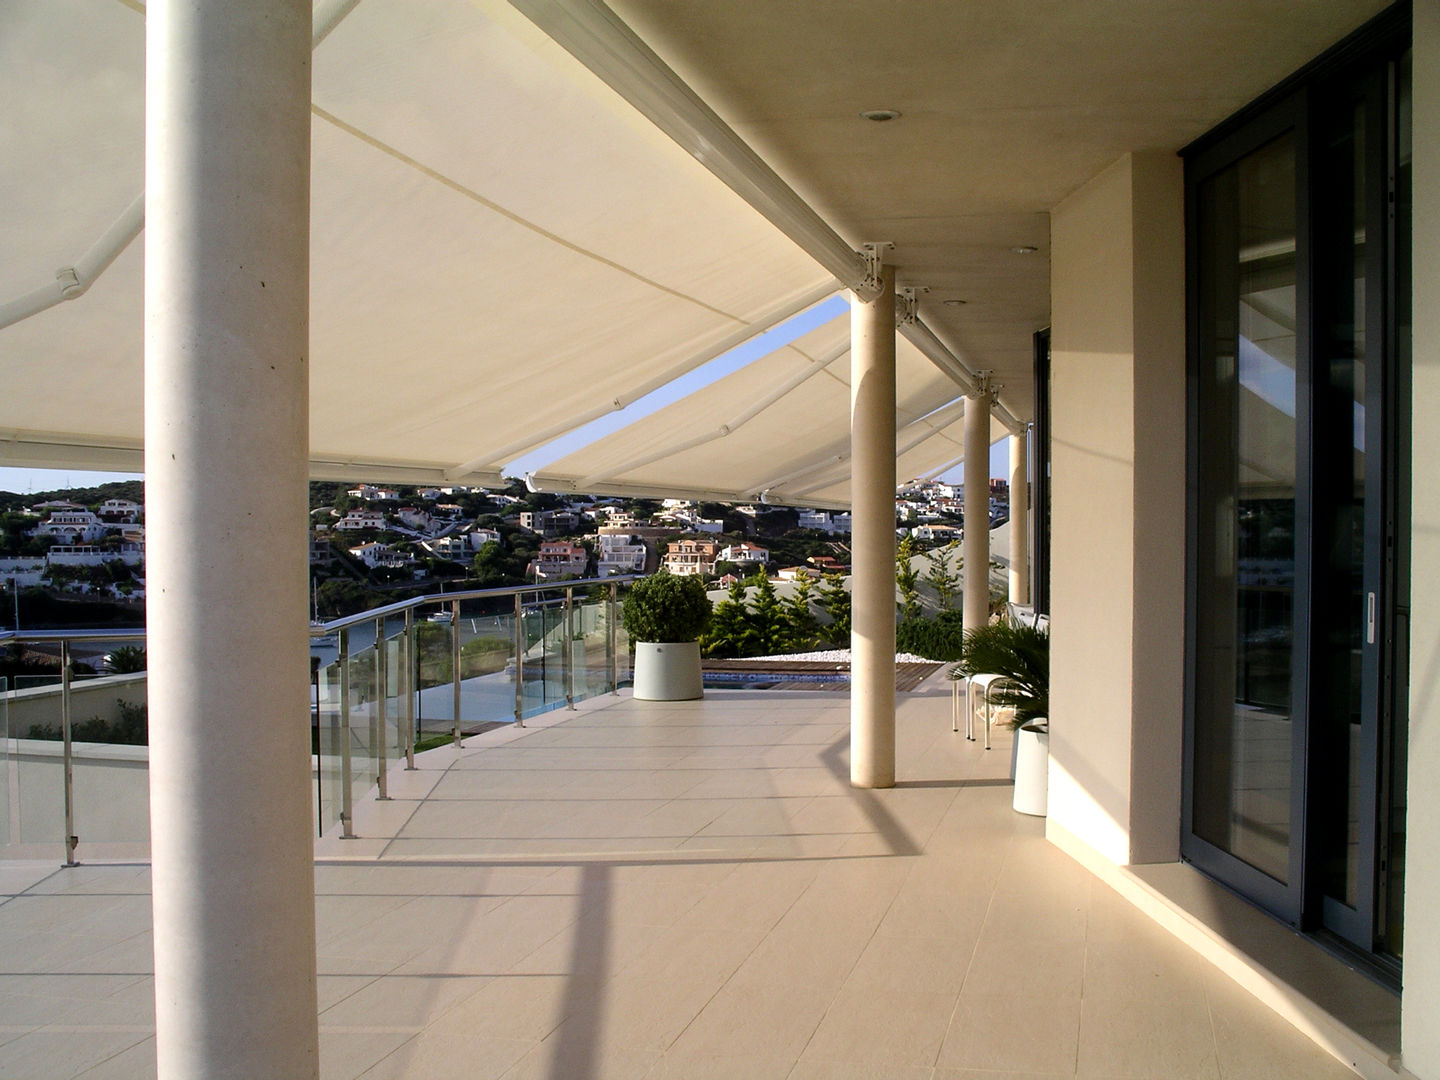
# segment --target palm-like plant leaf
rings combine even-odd
[[[966,632],[960,660],[950,672],[950,678],[956,679],[977,674],[997,674],[1007,680],[995,689],[993,701],[1014,708],[1014,724],[1018,726],[1049,715],[1048,697],[1049,675],[1048,648],[1048,631],[1002,621]]]

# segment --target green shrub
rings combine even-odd
[[[148,745],[148,710],[145,704],[133,704],[117,698],[118,719],[112,722],[96,715],[72,724],[72,741],[77,742],[140,745]],[[62,742],[63,732],[58,724],[35,724],[29,728],[26,738]]]
[[[711,605],[704,584],[698,576],[678,576],[662,571],[634,583],[626,596],[622,616],[622,623],[631,640],[656,643],[673,643],[696,641],[705,630],[711,617]]]
[[[959,610],[944,610],[931,617],[915,616],[903,618],[896,628],[896,651],[911,653],[937,661],[952,662],[961,659],[964,641],[962,615]]]
[[[960,663],[950,672],[952,679],[979,673],[991,673],[1005,676],[1006,680],[991,697],[1003,706],[1014,708],[1014,726],[1048,717],[1048,632],[1001,620],[966,634]]]

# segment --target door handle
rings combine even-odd
[[[1366,633],[1366,643],[1371,645],[1375,644],[1376,636],[1376,620],[1377,602],[1376,593],[1372,591],[1367,594]]]

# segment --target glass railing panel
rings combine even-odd
[[[379,724],[379,664],[382,658],[382,648],[374,643],[373,627],[358,627],[351,630],[353,642],[357,630],[370,629],[367,637],[371,644],[357,650],[352,643],[348,664],[349,709],[351,750],[350,759],[352,794],[355,799],[366,797],[377,782],[378,765],[384,750]]]
[[[18,835],[12,834],[12,820],[10,808],[10,783],[11,763],[14,751],[9,728],[9,682],[7,677],[0,675],[0,847],[13,843],[18,842]]]
[[[418,615],[416,625],[416,677],[417,731],[422,738],[453,731],[455,717],[452,686],[453,659],[452,628],[448,607],[443,611],[432,608],[425,614]]]
[[[405,749],[405,702],[409,691],[410,673],[405,662],[406,642],[402,621],[398,631],[387,625],[387,635],[384,652],[385,676],[385,738],[391,759],[403,756]]]
[[[318,670],[313,691],[315,695],[318,792],[318,832],[323,835],[339,823],[343,807],[345,779],[347,772],[346,758],[347,740],[342,725],[341,698],[341,665],[336,661],[323,666]]]
[[[574,614],[575,639],[574,643],[576,697],[581,699],[601,696],[610,690],[607,605],[604,600],[577,603]]]
[[[616,665],[618,685],[628,685],[631,681],[631,643],[623,625],[621,615],[624,598],[629,586],[628,583],[621,583],[618,587],[615,608]]]
[[[14,676],[6,693],[7,761],[7,842],[23,844],[63,844],[65,833],[63,747],[60,730],[59,680],[58,676]]]
[[[500,611],[492,601],[489,605],[464,606],[458,628],[461,638],[461,687],[462,731],[474,731],[486,724],[513,721],[515,700],[515,623],[512,605]]]

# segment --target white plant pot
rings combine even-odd
[[[1015,731],[1017,749],[1013,809],[1018,812],[1035,816],[1046,816],[1048,800],[1048,730],[1037,721],[1029,723]]]
[[[703,694],[699,642],[667,643],[636,642],[633,676],[633,698],[640,700],[670,701],[699,699]]]

